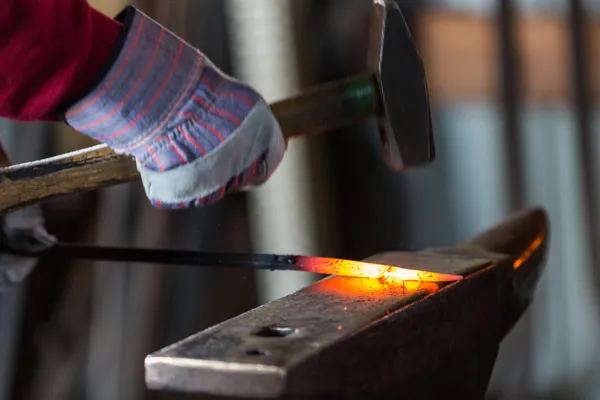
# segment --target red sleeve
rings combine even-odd
[[[109,60],[111,52],[118,41],[122,26],[116,21],[91,8],[85,0],[0,0],[0,117],[23,121],[58,121],[58,110],[66,104],[75,100],[85,92]]]

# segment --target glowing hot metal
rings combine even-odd
[[[437,273],[433,272],[407,269],[395,266],[386,265],[357,261],[329,258],[297,256],[294,264],[298,265],[302,271],[329,275],[333,275],[357,277],[379,279],[389,283],[401,283],[401,281],[419,281],[438,282],[459,281],[464,277],[458,275]]]
[[[74,244],[59,242],[40,243],[35,249],[27,247],[39,239],[31,234],[26,233],[18,238],[20,243],[0,243],[2,250],[15,254],[26,256],[59,258],[63,260],[68,259],[89,259],[93,260],[176,265],[185,265],[205,267],[230,268],[239,268],[309,272],[325,275],[333,275],[377,279],[388,284],[403,284],[410,281],[444,282],[461,280],[463,276],[402,268],[395,266],[331,258],[287,255],[259,254],[215,253],[193,251],[106,247]]]

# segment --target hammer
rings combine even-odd
[[[281,127],[286,141],[292,138],[331,131],[372,118],[378,119],[384,159],[389,168],[398,171],[430,163],[435,157],[427,84],[422,62],[399,6],[393,0],[372,0],[368,50],[367,55],[367,71],[356,76],[314,87],[294,97],[270,105]],[[133,157],[117,154],[104,144],[37,161],[0,168],[0,213],[6,213],[50,198],[84,192],[141,179]]]

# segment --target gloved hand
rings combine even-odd
[[[157,207],[175,209],[212,204],[231,192],[250,185],[258,185],[267,180],[279,164],[286,149],[286,144],[279,126],[264,99],[250,87],[227,76],[217,69],[206,56],[133,7],[128,7],[117,18],[124,26],[117,48],[113,51],[112,58],[92,89],[74,104],[70,105],[64,114],[66,123],[76,130],[106,144],[119,154],[134,155],[148,199]]]

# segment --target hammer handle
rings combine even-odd
[[[322,133],[354,124],[366,119],[380,114],[383,110],[379,85],[375,74],[366,74],[322,85],[308,90],[297,96],[272,104],[271,108],[281,127],[286,141],[293,137]]]
[[[104,144],[93,147],[37,161],[0,168],[0,214],[55,197],[85,192],[140,179],[133,157],[117,154]],[[325,132],[355,123],[378,114],[382,110],[379,90],[375,74],[366,74],[316,87],[297,96],[272,104],[271,108],[281,127],[286,141],[293,137]]]

